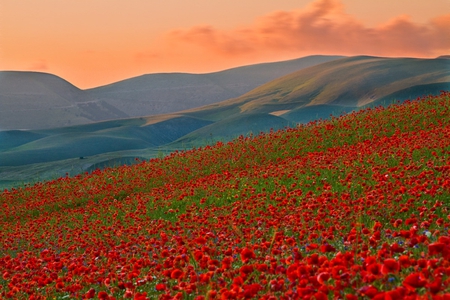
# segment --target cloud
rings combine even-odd
[[[157,59],[161,58],[161,55],[155,52],[146,52],[143,51],[135,53],[134,58],[135,61],[138,62],[145,62],[146,60]]]
[[[345,6],[338,0],[315,0],[308,6],[302,9],[291,11],[277,11],[259,18],[253,24],[229,30],[222,30],[209,25],[200,25],[184,29],[178,29],[168,32],[164,37],[171,49],[192,49],[221,58],[263,56],[267,58],[283,55],[335,54],[352,55],[363,54],[385,56],[405,56],[432,57],[450,52],[450,14],[440,16],[431,20],[426,24],[416,24],[406,15],[399,16],[386,23],[370,28],[353,16],[345,13]]]
[[[49,69],[46,61],[47,60],[41,59],[32,64],[28,69],[34,71],[45,71]]]

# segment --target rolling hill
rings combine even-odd
[[[187,137],[180,140],[184,143],[188,140],[193,141],[192,146],[197,146],[191,136],[214,136],[232,138],[250,131],[255,132],[255,126],[243,128],[242,122],[226,122],[238,116],[247,116],[258,115],[258,124],[262,128],[276,116],[283,120],[287,124],[305,123],[319,119],[326,119],[331,115],[338,116],[342,114],[369,106],[386,105],[400,100],[411,99],[431,94],[437,95],[443,90],[450,90],[450,60],[444,59],[379,58],[375,57],[360,56],[337,60],[304,69],[282,77],[261,86],[239,97],[199,108],[182,112],[186,115],[216,122],[198,130],[200,134],[193,132]],[[227,123],[224,127],[231,134],[227,135],[217,126]],[[279,123],[274,129],[281,129],[283,123]]]
[[[342,58],[342,56],[309,56],[302,58],[280,62],[266,63],[239,67],[218,72],[203,74],[169,73],[144,75],[97,88],[86,90],[87,94],[93,98],[107,103],[125,112],[130,116],[143,116],[165,114],[198,107],[240,96],[263,84],[280,77],[302,69],[330,61]]]
[[[231,141],[143,162],[136,165],[100,170],[70,178],[64,177],[0,193],[0,298],[5,299],[275,299],[423,299],[448,300],[450,289],[450,207],[450,91],[438,95],[385,108],[366,110],[309,125]]]
[[[81,90],[61,78],[51,74],[36,72],[0,71],[0,130],[15,129],[37,129],[57,127],[90,123],[108,119],[115,119],[127,117],[126,114],[105,102],[101,101],[94,101]]]
[[[24,165],[62,160],[77,157],[85,157],[110,152],[157,147],[167,144],[184,136],[189,133],[212,123],[211,121],[202,120],[186,116],[181,116],[151,124],[145,124],[144,118],[118,120],[63,128],[31,131],[2,131],[0,137],[8,135],[11,140],[13,135],[18,137],[11,147],[0,152],[0,167]]]
[[[336,112],[365,106],[381,99],[385,101],[394,100],[398,96],[416,97],[431,93],[438,94],[440,90],[450,87],[450,61],[446,59],[379,58],[375,57],[359,56],[329,62],[295,72],[272,81],[257,88],[239,97],[187,112],[188,114],[214,120],[224,117],[221,111],[228,111],[232,114],[237,112],[242,113],[264,113],[268,114],[282,112],[279,116],[286,114],[293,110],[326,105],[326,107],[335,106]]]
[[[344,113],[374,105],[386,105],[399,100],[412,99],[430,94],[439,94],[441,90],[450,90],[450,59],[440,59],[385,58],[361,56],[331,61],[297,71],[264,84],[241,96],[200,107],[169,114],[109,121],[91,124],[43,130],[1,132],[0,137],[8,142],[0,148],[0,173],[6,185],[23,180],[28,180],[43,172],[48,175],[50,171],[45,171],[46,164],[60,175],[66,172],[73,174],[90,170],[96,166],[105,166],[122,162],[130,164],[130,158],[137,157],[146,159],[179,150],[183,150],[201,146],[218,140],[227,141],[242,135],[255,134],[272,129],[280,129],[297,124]],[[62,162],[58,167],[57,161]]]
[[[171,73],[143,75],[93,89],[81,90],[63,79],[51,74],[36,72],[0,71],[0,130],[29,129],[44,129],[92,123],[101,121],[174,112],[206,105],[239,96],[271,80],[306,67],[341,58],[341,56],[311,56],[292,60],[279,62],[251,65],[213,73],[203,74]]]

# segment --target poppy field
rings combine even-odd
[[[4,191],[0,194],[0,299],[364,299],[450,299],[450,92],[386,107],[369,108],[330,120],[321,120],[275,132],[265,133],[187,151],[175,152],[163,158],[142,161],[135,165],[108,169]]]

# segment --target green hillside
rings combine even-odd
[[[348,300],[389,299],[447,299],[450,294],[450,91],[437,95],[385,107],[369,108],[337,118],[300,125],[296,127],[213,144],[121,167],[97,170],[72,177],[66,176],[24,187],[0,192],[0,299],[168,299],[204,300],[209,299],[344,299]],[[257,123],[262,115],[251,115],[250,119]]]
[[[271,130],[278,130],[290,126],[288,125],[294,126],[294,123],[289,123],[286,119],[279,117],[266,114],[239,114],[235,116],[221,120],[196,130],[186,135],[169,145],[169,146],[181,149],[181,146],[192,148],[192,147],[201,146],[219,141],[226,141],[234,139],[242,135],[248,135],[252,134],[256,135],[262,132],[268,132]]]
[[[212,122],[189,117],[182,116],[147,125],[144,119],[133,119],[113,121],[77,126],[31,132],[13,131],[5,131],[1,136],[8,136],[10,140],[16,140],[19,145],[15,148],[11,141],[11,147],[0,152],[0,166],[16,166],[61,160],[78,157],[92,156],[104,153],[128,150],[142,149],[156,147],[170,143],[195,130],[210,124]],[[19,144],[21,136],[31,136],[26,140]]]
[[[282,110],[294,110],[317,105],[333,105],[345,109],[364,106],[378,100],[387,101],[404,94],[408,94],[414,98],[426,94],[431,91],[435,94],[439,94],[439,89],[446,90],[450,89],[450,61],[446,59],[383,58],[360,56],[340,59],[298,71],[265,84],[237,98],[201,108],[191,114],[196,115],[201,114],[204,118],[209,115],[214,119],[218,110],[228,110],[233,113],[238,107],[241,112],[270,113]],[[327,106],[321,106],[327,110]]]

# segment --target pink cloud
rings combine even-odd
[[[28,69],[34,71],[45,71],[49,69],[46,61],[47,60],[41,59],[32,64]]]
[[[143,62],[150,59],[157,59],[161,58],[161,55],[157,53],[153,52],[146,52],[143,51],[135,53],[134,58],[136,62]]]
[[[173,30],[165,36],[172,48],[182,49],[187,46],[196,48],[212,55],[227,58],[233,57],[272,56],[283,54],[288,55],[333,54],[355,55],[362,54],[385,56],[409,56],[430,57],[450,53],[450,14],[440,16],[431,20],[426,24],[416,24],[406,15],[399,16],[384,24],[371,28],[367,27],[353,16],[346,14],[344,5],[338,0],[316,0],[303,9],[292,11],[279,11],[263,16],[250,25],[230,30],[222,30],[209,25],[201,25],[190,28]]]

